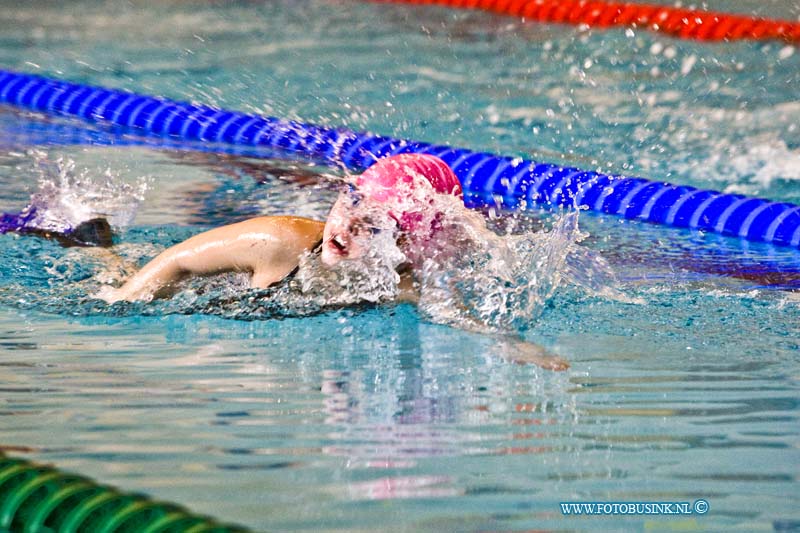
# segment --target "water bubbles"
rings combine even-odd
[[[690,54],[692,55],[687,56],[682,60],[681,69],[681,74],[685,76],[689,74],[693,68],[697,60],[697,56],[694,54]]]
[[[780,49],[778,54],[779,60],[783,60],[787,59],[793,55],[795,51],[795,47],[790,45],[788,45]]]
[[[501,116],[497,108],[494,104],[490,104],[486,109],[486,119],[489,124],[493,125],[497,125],[501,120]]]

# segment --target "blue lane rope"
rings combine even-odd
[[[470,206],[497,205],[509,209],[525,208],[537,204],[558,207],[579,207],[636,220],[683,228],[692,228],[746,239],[796,247],[800,244],[800,206],[685,186],[614,175],[456,148],[320,126],[270,117],[263,117],[111,89],[81,85],[43,77],[0,70],[0,102],[51,115],[75,117],[145,136],[165,139],[271,149],[332,164],[340,164],[353,171],[362,171],[380,157],[402,153],[425,153],[438,156],[448,163],[462,182],[466,204]]]
[[[105,147],[140,147],[147,148],[235,155],[257,158],[286,158],[290,156],[286,151],[263,147],[213,143],[183,140],[177,138],[137,135],[130,130],[124,130],[120,127],[111,127],[98,123],[79,122],[73,119],[56,119],[52,116],[27,116],[12,120],[7,120],[0,114],[0,139],[2,146],[24,148],[32,145],[53,146],[87,145]]]

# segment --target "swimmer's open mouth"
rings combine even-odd
[[[340,254],[345,254],[347,249],[346,245],[339,239],[339,236],[334,236],[330,238],[328,242],[332,243],[335,248],[335,251]]]

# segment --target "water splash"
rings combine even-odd
[[[33,194],[28,209],[35,210],[35,215],[28,225],[37,229],[61,232],[71,229],[84,221],[103,216],[115,227],[126,227],[132,223],[139,205],[144,199],[148,184],[146,178],[140,178],[131,184],[122,180],[109,168],[99,174],[96,170],[87,168],[76,170],[76,164],[72,159],[61,157],[52,162],[45,153],[33,151],[35,170],[38,175],[38,190]]]
[[[396,300],[403,291],[403,271],[416,270],[413,286],[421,314],[430,321],[480,332],[520,332],[534,325],[546,304],[560,287],[572,286],[594,295],[617,297],[615,277],[601,257],[579,244],[585,235],[578,227],[578,212],[545,215],[549,231],[531,231],[533,218],[524,214],[498,219],[490,230],[483,214],[465,209],[459,198],[447,195],[420,198],[416,189],[392,207],[364,201],[353,207],[353,217],[370,230],[360,233],[366,253],[353,260],[342,261],[333,267],[323,265],[317,252],[302,255],[296,274],[279,285],[263,290],[250,289],[247,274],[229,274],[183,281],[172,298],[145,303],[118,303],[110,306],[90,296],[109,283],[118,284],[163,247],[133,242],[123,243],[112,250],[61,249],[51,242],[15,237],[2,251],[8,265],[14,263],[10,256],[25,256],[34,279],[12,272],[3,284],[0,301],[19,307],[69,314],[152,315],[203,313],[244,320],[307,316],[345,307],[379,304]],[[51,213],[64,213],[63,207],[80,206],[67,214],[73,216],[109,212],[104,198],[110,198],[112,205],[120,199],[119,189],[107,189],[115,194],[92,193],[89,199],[97,203],[91,206],[71,193],[78,184],[86,184],[86,173],[78,176],[64,162],[57,164],[57,179],[46,180],[38,199],[57,200]],[[395,208],[414,215],[414,231],[398,236]],[[126,233],[133,241],[140,240],[135,227]],[[130,188],[121,189],[126,194],[133,194]],[[66,191],[56,191],[62,183]]]
[[[332,267],[323,266],[315,254],[306,254],[301,260],[296,277],[295,285],[305,297],[313,299],[321,306],[336,307],[352,305],[365,302],[376,303],[391,301],[400,294],[399,286],[401,278],[397,270],[407,259],[404,253],[398,248],[392,232],[386,231],[375,235],[365,254],[356,260],[343,261]]]
[[[577,212],[555,214],[549,231],[511,235],[498,235],[486,229],[485,224],[471,213],[466,213],[462,220],[453,221],[451,229],[463,231],[458,249],[448,254],[438,254],[425,261],[421,274],[420,308],[424,315],[436,322],[483,332],[517,332],[526,330],[536,323],[546,304],[561,286],[574,286],[593,293],[613,294],[615,278],[600,257],[578,244],[587,236],[579,230]]]
[[[338,263],[346,270],[340,271],[315,268],[308,271],[306,289],[313,288],[316,280],[325,279],[329,289],[318,292],[329,297],[337,290],[348,293],[349,300],[336,296],[337,301],[383,301],[395,297],[399,294],[397,267],[406,264],[412,267],[420,312],[431,321],[481,332],[520,332],[534,324],[548,301],[561,286],[570,285],[591,294],[627,301],[615,288],[616,278],[606,262],[596,254],[578,244],[587,236],[579,229],[577,212],[555,214],[549,231],[530,231],[530,216],[503,217],[505,227],[492,232],[481,213],[465,209],[459,196],[434,194],[423,176],[419,180],[396,184],[389,199],[354,198],[350,211],[351,220],[370,229],[358,233],[358,237],[370,242],[361,242],[357,248],[370,251],[366,256]],[[369,284],[350,283],[351,270],[370,280]],[[397,224],[407,229],[398,239]]]

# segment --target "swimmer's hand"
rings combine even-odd
[[[570,368],[569,362],[559,356],[551,354],[542,346],[519,339],[505,338],[499,341],[498,346],[501,351],[501,355],[508,360],[520,364],[534,364],[546,370],[559,371],[564,371]]]
[[[124,286],[119,288],[106,285],[102,287],[96,292],[90,295],[93,298],[105,301],[106,303],[111,304],[122,301],[139,301],[146,302],[151,301],[154,297],[152,291],[145,290],[138,293],[131,293],[130,291],[126,291]]]

